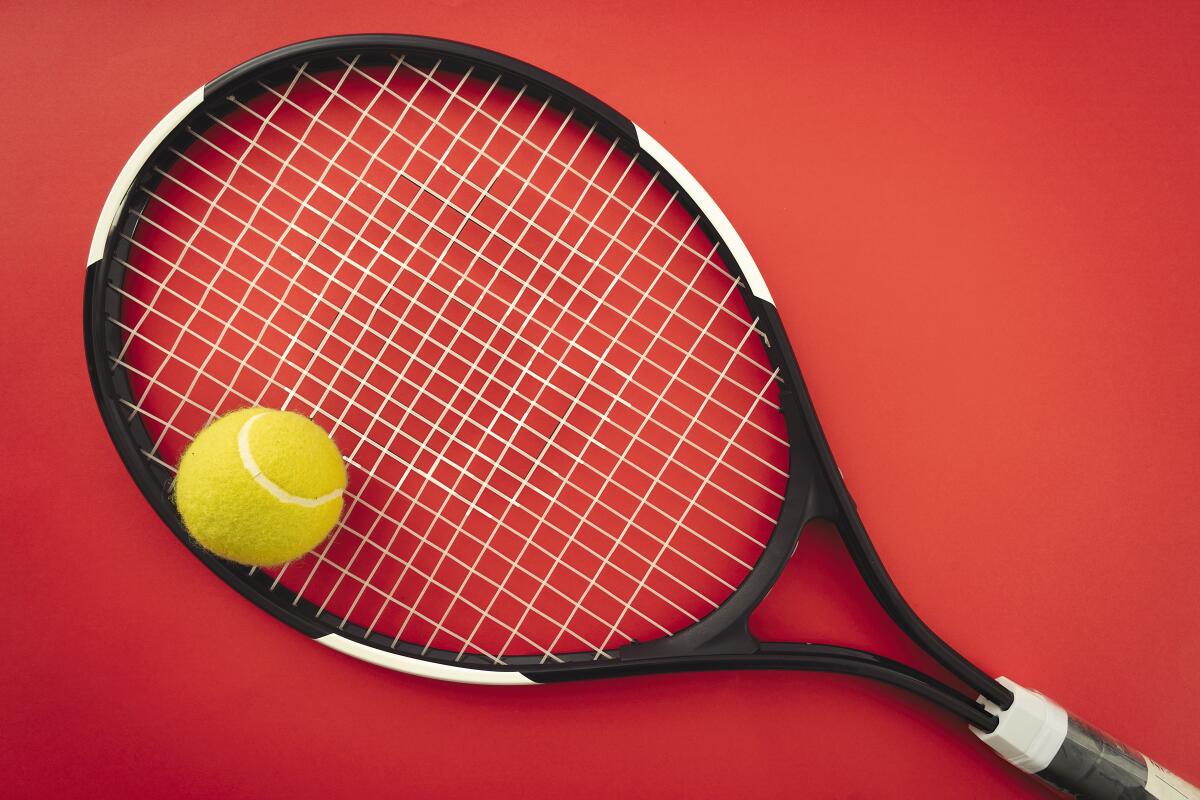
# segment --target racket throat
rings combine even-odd
[[[750,633],[748,622],[749,614],[747,610],[732,622],[720,628],[697,623],[672,636],[648,642],[631,644],[618,651],[620,660],[630,662],[676,658],[684,655],[701,658],[716,655],[749,655],[759,652],[760,642]]]
[[[763,644],[750,632],[749,619],[776,581],[798,545],[800,534],[809,522],[818,519],[837,520],[840,506],[831,484],[818,464],[803,455],[806,451],[797,449],[792,462],[787,501],[794,510],[781,516],[780,529],[793,531],[789,536],[773,536],[752,572],[731,596],[708,616],[671,636],[643,643],[634,643],[618,651],[623,661],[634,661],[681,657],[735,656],[761,653]],[[793,491],[797,496],[793,502]]]

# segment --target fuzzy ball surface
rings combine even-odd
[[[175,503],[188,532],[202,547],[223,558],[252,566],[274,566],[290,561],[311,550],[329,534],[341,514],[347,473],[338,447],[320,425],[297,413],[257,407],[230,412],[208,425],[197,436],[181,458],[175,484]]]

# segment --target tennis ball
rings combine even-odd
[[[198,544],[222,558],[254,566],[273,566],[295,559],[319,544],[334,527],[343,508],[342,495],[347,483],[346,470],[336,445],[319,425],[296,413],[254,407],[231,412],[203,428],[181,458],[175,484],[175,501],[184,525]]]

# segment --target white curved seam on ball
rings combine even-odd
[[[240,428],[237,436],[238,450],[243,466],[256,482],[281,502],[312,508],[320,506],[342,496],[344,490],[340,488],[316,498],[306,498],[291,494],[265,476],[254,458],[250,448],[249,433],[252,425],[258,418],[265,416],[267,412],[261,412],[249,418]]]

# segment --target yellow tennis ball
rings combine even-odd
[[[336,445],[319,425],[297,413],[261,408],[249,408],[228,413],[202,430],[181,458],[175,484],[175,502],[186,529],[201,546],[223,558],[253,566],[275,566],[303,555],[322,541],[334,527],[343,508],[342,496],[347,482],[346,470]]]

